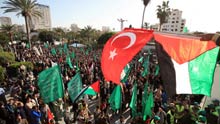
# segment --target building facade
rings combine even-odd
[[[183,32],[183,30],[185,26],[186,20],[182,18],[182,11],[181,11],[177,9],[173,9],[171,12],[170,17],[169,15],[167,23],[164,23],[161,27],[161,31],[168,32],[172,32],[176,33]]]
[[[43,29],[51,30],[51,19],[50,10],[49,6],[44,5],[40,4],[36,4],[38,5],[35,7],[35,10],[39,11],[41,13],[41,17],[32,17],[30,24],[30,26],[32,30]]]
[[[12,25],[12,22],[10,17],[0,17],[0,26],[3,25]]]

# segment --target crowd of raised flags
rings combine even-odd
[[[51,45],[47,43],[43,45],[34,45],[33,49],[26,49],[16,50],[16,56],[19,61],[30,61],[34,63],[35,67],[34,74],[35,80],[27,80],[26,74],[18,78],[28,85],[28,90],[24,88],[25,86],[18,81],[12,86],[11,90],[20,95],[24,93],[25,95],[13,101],[22,101],[24,108],[30,111],[26,118],[19,117],[27,120],[30,124],[53,123],[58,123],[60,118],[63,117],[66,123],[92,123],[89,116],[93,114],[88,108],[88,101],[87,95],[91,97],[96,96],[100,100],[94,113],[94,120],[98,124],[112,123],[109,114],[121,115],[126,109],[130,108],[130,123],[165,124],[197,123],[201,124],[212,121],[218,123],[220,114],[219,103],[215,102],[212,106],[208,106],[205,114],[199,111],[201,109],[193,102],[198,100],[191,100],[188,95],[179,95],[175,98],[173,94],[179,93],[196,94],[202,94],[210,96],[212,82],[211,77],[213,76],[217,55],[219,49],[214,43],[202,43],[189,39],[182,39],[172,38],[157,34],[155,35],[156,43],[156,50],[151,50],[141,51],[141,45],[145,45],[147,41],[143,43],[133,43],[139,47],[131,48],[125,47],[124,51],[118,51],[117,40],[118,36],[128,32],[132,32],[137,35],[135,39],[139,40],[144,39],[149,40],[154,36],[153,32],[131,29],[127,29],[112,37],[107,43],[107,47],[105,46],[104,50],[90,47],[84,48],[70,48],[67,43],[57,46]],[[193,71],[191,76],[196,78],[187,77],[190,85],[179,86],[178,82],[181,80],[177,67],[184,70],[183,67],[177,66],[178,62],[180,65],[190,60],[194,61],[194,64],[190,64],[188,72],[184,72],[183,74]],[[203,51],[196,47],[197,52],[193,53],[190,48],[190,53],[175,47],[182,44],[181,48],[195,44],[201,47]],[[23,123],[16,118],[22,114],[15,112],[18,105],[3,103],[16,109],[13,110],[15,122],[21,124]],[[212,64],[206,71],[210,76],[205,79],[200,76],[206,77],[200,71],[206,67],[205,62]],[[112,50],[118,53],[109,60],[109,54]],[[159,56],[158,60],[153,60],[153,56],[160,50]],[[118,123],[125,123],[122,115]],[[176,41],[171,45],[166,43],[168,41]],[[40,97],[33,97],[40,92]],[[117,69],[122,69],[121,73],[119,74]],[[75,115],[72,117],[68,117],[71,113]],[[69,106],[73,111],[68,111]],[[203,82],[197,79],[201,77]],[[193,92],[187,92],[191,88]],[[6,118],[8,124],[10,119]],[[186,101],[183,104],[179,101]],[[124,64],[124,67],[119,64],[120,63]],[[185,42],[184,46],[181,41]],[[186,91],[178,91],[184,89]],[[42,116],[46,113],[46,117]],[[61,105],[64,108],[60,109]],[[16,89],[22,89],[21,91]]]

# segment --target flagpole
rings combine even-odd
[[[205,96],[204,101],[202,105],[202,109],[204,109],[207,98],[207,96]]]

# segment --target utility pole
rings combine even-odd
[[[123,23],[126,21],[128,21],[123,19],[121,17],[120,19],[116,19],[120,22],[121,26],[121,30],[123,30]]]

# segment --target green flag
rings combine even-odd
[[[153,75],[157,76],[159,73],[159,69],[160,71],[159,65],[156,65],[155,70],[155,74]]]
[[[40,94],[45,104],[46,103],[52,102],[54,101],[58,99],[58,98],[62,98],[64,94],[63,85],[61,76],[59,66],[57,65],[41,72],[38,76],[38,85],[40,90]]]
[[[113,111],[115,111],[121,108],[122,97],[121,90],[121,86],[119,85],[117,85],[114,89],[111,95],[110,94],[109,102],[110,106]]]
[[[148,71],[149,64],[149,60],[150,56],[148,55],[146,59],[144,59],[144,61],[142,65],[144,69],[141,73],[141,74],[144,78],[149,72]]]
[[[26,43],[26,48],[30,48],[30,44],[28,43]]]
[[[44,43],[44,47],[47,48],[49,47],[48,43]]]
[[[78,96],[82,89],[82,80],[80,74],[81,73],[76,73],[76,74],[68,83],[68,88],[67,89],[70,97],[73,103],[75,101],[77,96]]]
[[[137,61],[141,63],[142,63],[144,58],[143,56]]]
[[[54,55],[56,55],[56,49],[54,48],[51,49],[51,54]]]
[[[64,45],[64,46],[63,50],[65,54],[68,54],[68,47],[66,42]]]
[[[142,108],[144,108],[146,104],[146,100],[148,95],[148,82],[146,82],[144,86],[144,92],[142,96]],[[144,112],[144,109],[141,110],[143,110],[142,113]]]
[[[71,54],[71,58],[74,59],[76,56],[74,50]]]
[[[153,92],[151,91],[147,97],[148,98],[144,100],[146,100],[145,108],[144,106],[143,120],[145,121],[148,115],[150,118],[152,115],[152,107],[154,107],[154,103]]]
[[[127,64],[121,74],[121,80],[122,78],[121,82],[126,83],[126,82],[128,79],[129,75],[131,71],[131,67],[132,68],[129,64]]]
[[[88,48],[85,53],[87,55],[88,55],[90,50]]]
[[[68,53],[66,57],[66,62],[69,66],[72,70],[73,68],[70,56],[69,55]]]
[[[62,56],[63,49],[61,43],[58,48],[60,56],[61,54]]]
[[[131,101],[129,106],[130,106],[132,113],[132,117],[135,117],[137,112],[137,83],[135,83],[133,87],[133,91]]]

